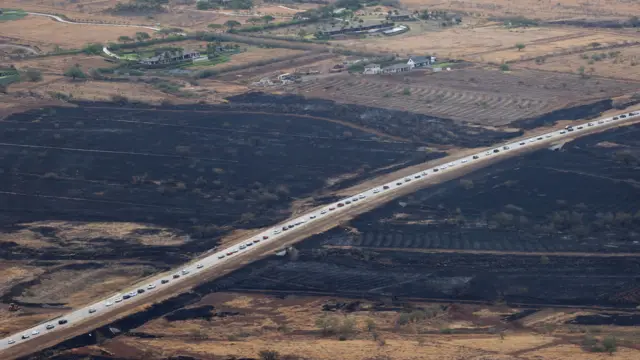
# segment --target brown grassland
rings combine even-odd
[[[84,348],[77,352],[105,352],[117,355],[156,357],[182,355],[208,358],[215,355],[222,359],[226,356],[255,357],[263,350],[273,350],[283,355],[325,360],[340,359],[360,360],[385,358],[402,360],[417,359],[474,359],[478,360],[499,359],[559,359],[577,358],[590,360],[603,359],[633,360],[640,356],[640,350],[636,349],[632,339],[639,334],[636,328],[617,328],[601,326],[566,326],[563,322],[592,312],[570,310],[541,312],[529,315],[537,321],[529,321],[529,317],[513,322],[503,321],[503,317],[519,311],[503,306],[473,305],[452,305],[444,307],[438,304],[413,303],[414,308],[424,308],[430,315],[425,319],[413,321],[406,324],[399,323],[399,312],[387,310],[374,310],[367,301],[361,302],[358,312],[322,312],[323,304],[339,301],[351,302],[346,299],[295,297],[279,298],[254,294],[214,293],[193,306],[214,305],[217,311],[238,311],[239,315],[223,318],[215,317],[210,320],[196,319],[173,321],[160,318],[137,328],[135,332],[158,337],[152,340],[133,336],[116,338],[99,345]],[[581,340],[592,332],[597,339],[614,332],[618,339],[618,350],[614,355],[589,353],[580,347]],[[323,334],[317,319],[332,319],[343,324],[337,334]]]
[[[488,0],[466,1],[455,0],[448,2],[444,2],[437,0],[405,0],[401,1],[411,9],[419,9],[432,8],[458,10],[475,14],[498,16],[515,16],[520,15],[532,18],[547,19],[561,19],[581,17],[626,17],[640,13],[640,4],[636,1],[631,0],[605,1],[598,1],[586,2],[578,0],[543,1],[517,0]]]

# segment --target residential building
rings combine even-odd
[[[405,25],[399,25],[399,26],[391,28],[392,29],[384,30],[382,32],[383,34],[389,36],[393,35],[397,35],[405,32],[409,30],[409,28]]]
[[[369,64],[364,67],[363,75],[364,74],[377,74],[381,73],[382,70],[380,64]]]
[[[139,63],[146,65],[150,65],[169,64],[182,62],[187,61],[194,61],[192,60],[200,57],[200,53],[197,51],[185,50],[181,51],[170,52],[172,51],[166,51],[156,56],[140,60]]]
[[[431,64],[431,57],[427,56],[411,56],[408,61],[407,64],[412,68],[421,67],[425,67]]]
[[[383,74],[384,73],[392,73],[407,72],[411,70],[411,69],[410,65],[401,63],[397,64],[391,65],[382,69]]]
[[[390,21],[413,21],[417,20],[412,14],[406,13],[400,13],[398,14],[392,14],[387,16],[386,19]]]

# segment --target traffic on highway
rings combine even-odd
[[[0,351],[16,345],[79,322],[121,306],[134,298],[148,296],[158,289],[193,276],[198,273],[212,268],[241,254],[253,251],[265,244],[281,237],[295,229],[304,227],[313,222],[343,211],[361,202],[380,196],[388,192],[404,187],[409,183],[423,181],[435,175],[463,167],[483,159],[499,156],[501,154],[532,146],[541,141],[549,139],[560,139],[590,129],[640,116],[640,112],[631,112],[624,114],[570,126],[564,129],[513,142],[445,164],[430,168],[396,180],[324,206],[304,215],[265,230],[259,234],[227,248],[213,253],[197,262],[186,265],[181,269],[154,279],[144,286],[140,286],[126,290],[111,296],[101,301],[40,324],[32,328],[4,339],[0,340]]]

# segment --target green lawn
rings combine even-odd
[[[433,68],[438,68],[449,67],[453,65],[455,65],[455,63],[450,62],[446,62],[444,63],[440,63],[432,65]]]
[[[213,66],[224,63],[228,62],[230,59],[230,57],[226,55],[221,55],[214,58],[215,59],[204,60],[193,62],[186,62],[180,65],[179,67],[183,68],[194,67],[199,67],[197,68]]]
[[[0,21],[7,21],[20,19],[28,15],[25,11],[17,9],[1,9],[0,10],[2,10],[2,14],[0,14]]]

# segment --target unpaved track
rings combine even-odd
[[[240,253],[219,265],[196,274],[180,282],[171,283],[164,287],[156,289],[154,294],[143,298],[134,298],[125,304],[80,322],[70,324],[54,333],[40,335],[39,337],[12,347],[0,354],[1,359],[13,359],[33,353],[55,345],[65,340],[82,334],[126,316],[142,310],[146,304],[158,302],[180,293],[188,291],[196,285],[221,277],[252,262],[273,254],[275,250],[291,245],[307,238],[312,235],[324,232],[361,214],[387,203],[396,198],[410,194],[420,189],[451,180],[510,158],[548,147],[559,140],[551,138],[542,140],[534,145],[504,153],[503,156],[487,157],[452,171],[435,174],[420,182],[412,182],[367,201],[363,200],[340,212],[319,219],[302,228],[291,229],[287,234],[272,242],[266,243],[259,251]],[[592,129],[588,128],[570,138],[562,138],[563,143],[576,138],[602,132],[608,129],[640,123],[640,118],[634,118]],[[401,178],[410,171],[404,169],[355,186],[354,188],[366,186],[371,187],[381,183],[380,179]],[[427,169],[437,164],[447,163],[465,156],[459,154],[412,167],[414,172],[416,168]],[[522,138],[530,137],[533,133],[549,132],[549,128],[537,129]],[[509,141],[518,141],[516,138]]]

